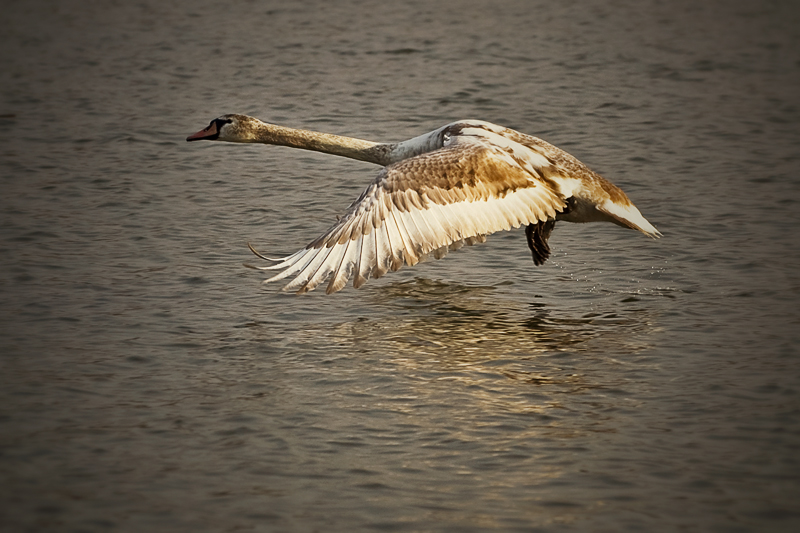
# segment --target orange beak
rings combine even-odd
[[[187,141],[203,140],[204,139],[213,140],[217,138],[219,134],[219,132],[217,128],[216,121],[212,121],[208,127],[191,135],[186,138]]]

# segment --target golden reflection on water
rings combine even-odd
[[[419,279],[392,284],[370,294],[370,307],[379,316],[381,308],[392,309],[385,316],[363,317],[335,324],[321,325],[296,333],[304,338],[303,344],[322,343],[332,355],[358,361],[368,354],[368,368],[360,368],[366,373],[392,372],[406,376],[419,396],[428,398],[456,390],[468,396],[470,404],[520,413],[540,412],[557,407],[564,395],[617,386],[618,371],[632,368],[631,356],[647,348],[649,338],[655,329],[652,313],[635,306],[615,303],[627,295],[614,295],[615,301],[606,300],[609,312],[598,311],[598,305],[590,312],[574,307],[559,307],[517,297],[501,286],[467,286]],[[445,386],[447,382],[458,383],[459,387]]]
[[[547,304],[521,300],[494,286],[465,286],[418,278],[412,281],[390,285],[376,295],[378,305],[393,307],[396,315],[388,322],[381,319],[361,319],[335,326],[336,334],[351,338],[355,345],[378,343],[391,353],[443,356],[443,364],[512,357],[525,357],[543,353],[596,351],[612,354],[631,354],[646,348],[646,332],[653,329],[650,312],[631,308],[622,312],[616,306],[611,312],[589,311],[573,308],[557,308]]]

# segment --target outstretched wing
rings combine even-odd
[[[302,293],[312,290],[331,275],[326,292],[330,294],[343,288],[350,277],[354,276],[354,287],[359,288],[369,277],[378,278],[390,270],[395,271],[405,263],[411,266],[430,255],[440,259],[451,249],[484,241],[486,235],[502,230],[552,219],[565,208],[565,199],[534,171],[526,169],[500,149],[495,148],[479,137],[453,136],[441,149],[413,157],[384,168],[372,183],[329,230],[295,254],[280,259],[278,264],[260,269],[283,271],[266,282],[295,277],[284,289]]]

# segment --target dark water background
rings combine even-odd
[[[0,57],[0,530],[11,531],[795,531],[800,529],[800,371],[798,364],[800,273],[800,9],[795,2],[656,1],[342,2],[144,2],[4,2]],[[229,111],[251,114],[271,122],[383,141],[403,140],[463,117],[488,120],[545,138],[570,152],[625,189],[665,237],[655,242],[611,225],[558,225],[551,242],[556,254],[546,266],[534,269],[521,230],[494,235],[486,243],[336,294],[297,297],[261,283],[246,241],[269,254],[290,254],[325,229],[377,172],[368,164],[285,148],[184,142],[184,137]]]

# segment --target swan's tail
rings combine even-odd
[[[619,225],[624,226],[640,231],[653,239],[661,237],[662,233],[649,222],[632,203],[627,205],[623,205],[609,200],[596,208],[601,211],[612,217]]]

